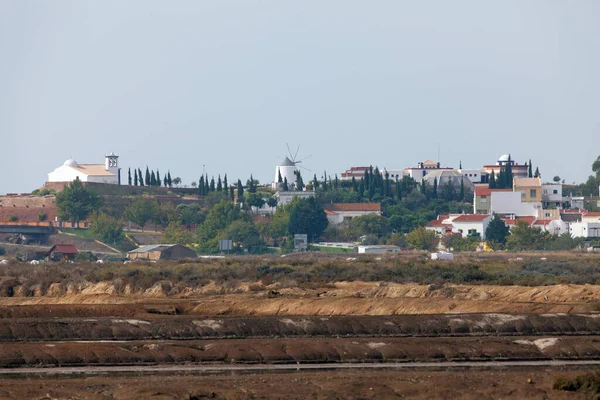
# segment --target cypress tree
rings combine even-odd
[[[204,176],[201,176],[200,180],[199,178],[198,192],[199,196],[205,196],[204,187],[205,189],[204,180]]]
[[[148,166],[146,168],[144,181],[146,186],[151,186],[152,182],[151,183],[151,178]]]
[[[528,166],[528,177],[531,178],[533,177],[532,167],[532,163],[530,158]]]
[[[303,191],[304,187],[303,179],[302,178],[301,173],[298,169],[298,171],[295,171],[296,177],[296,191]]]
[[[210,191],[210,188],[209,181],[207,173],[205,176],[204,183],[204,191],[205,195],[208,195]]]
[[[401,186],[397,176],[395,182],[395,191],[396,198],[399,202],[400,201],[402,197]]]
[[[489,188],[492,189],[496,189],[497,187],[497,185],[495,177],[495,172],[492,170],[489,181]]]
[[[243,201],[244,193],[243,185],[242,184],[240,179],[238,179],[237,184],[237,192],[238,202],[239,202]]]
[[[465,200],[465,192],[464,181],[464,177],[461,178],[461,183],[460,190],[459,199],[461,202]]]
[[[361,178],[360,184],[359,187],[359,192],[360,198],[364,198],[365,186],[364,178]]]
[[[537,166],[534,174],[535,179],[536,178],[541,178],[541,173],[540,175],[539,169]]]
[[[156,177],[156,182],[157,186],[159,186],[160,187],[162,182],[161,179],[160,174],[158,169],[157,168]]]
[[[282,184],[283,182],[283,181],[280,169],[278,169],[278,184]],[[316,178],[316,173],[315,176]]]
[[[168,186],[168,180],[166,175],[165,174],[163,181],[163,186],[166,187]]]
[[[504,168],[500,168],[500,169],[497,181],[496,179],[496,184],[497,188],[502,189],[506,188],[505,187],[506,182],[504,174]]]
[[[152,186],[156,186],[156,177],[154,173],[154,171],[151,172],[150,181],[150,185]]]
[[[134,186],[138,187],[138,178],[137,171],[138,170],[134,169]]]
[[[327,186],[327,175],[326,171],[324,171],[323,180],[324,178],[323,185],[323,191],[327,191],[328,187]]]
[[[459,163],[459,169],[462,170],[462,160],[460,160]]]
[[[386,177],[385,178],[383,182],[383,188],[382,193],[383,197],[388,197],[390,194],[390,190],[389,174],[387,170],[386,169],[384,177]]]
[[[339,187],[339,180],[337,174],[335,174],[334,184],[334,188],[338,189],[337,188]]]
[[[508,163],[506,169],[507,167],[506,175],[505,180],[506,178],[506,188],[512,188],[513,184],[513,178],[512,167],[512,163],[510,154],[509,153]]]
[[[138,178],[139,184],[140,186],[144,186],[144,181],[142,177],[142,174],[141,169],[138,168]]]
[[[235,199],[235,195],[234,188],[232,185],[229,189],[229,191],[230,201],[234,202]]]
[[[170,171],[168,171],[167,178],[167,182],[169,187],[171,188],[172,186],[172,180],[171,176]]]
[[[351,183],[352,185],[352,189],[354,193],[357,193],[358,191],[358,185],[356,180],[354,176],[353,175]]]
[[[289,189],[288,184],[287,177],[284,178],[283,187],[283,191],[288,191]]]
[[[227,177],[227,174],[224,175],[223,183],[223,187],[225,191],[226,195],[229,189]]]
[[[364,175],[364,185],[366,190],[368,190],[370,187],[370,176],[369,169],[366,169]]]
[[[313,186],[314,190],[318,189],[319,187],[319,183],[318,179],[316,175],[316,174],[315,172],[313,179]]]
[[[131,186],[132,184],[131,168],[129,168],[128,171],[128,185]]]
[[[217,192],[222,192],[222,188],[223,189],[221,178],[219,173],[218,178],[216,189]]]
[[[433,187],[433,191],[432,196],[433,198],[437,198],[438,196],[438,181],[436,176],[434,179]]]
[[[215,182],[214,177],[211,177],[209,188],[209,192],[215,192],[216,187],[215,186]]]

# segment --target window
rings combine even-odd
[[[525,192],[523,190],[521,193],[521,197],[523,200],[526,196]]]
[[[558,194],[558,190],[556,189],[554,189],[553,192],[553,194]]]
[[[535,189],[530,189],[530,198],[535,198],[537,195],[537,190]]]
[[[547,189],[544,189],[543,193],[544,195],[548,194],[548,193]]]

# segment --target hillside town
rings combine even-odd
[[[72,259],[76,256],[97,259],[116,257],[159,259],[238,253],[249,254],[298,251],[352,252],[378,254],[395,253],[412,249],[448,252],[467,251],[596,249],[600,244],[600,197],[598,193],[600,171],[595,162],[591,169],[596,173],[584,185],[567,184],[558,176],[546,180],[530,161],[518,162],[508,154],[500,155],[496,160],[480,167],[456,168],[429,159],[404,168],[357,166],[338,173],[311,174],[291,152],[275,169],[273,182],[260,183],[249,171],[247,179],[228,180],[226,172],[216,177],[204,174],[188,186],[170,172],[121,166],[119,156],[112,152],[105,156],[102,164],[80,163],[70,158],[48,174],[44,183],[30,194],[8,194],[0,196],[0,238],[13,255],[32,260],[57,259],[55,246],[70,246],[61,255]],[[34,245],[46,246],[47,251],[27,251]]]

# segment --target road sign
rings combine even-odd
[[[232,249],[232,240],[220,240],[220,250],[223,251],[231,251]]]
[[[308,246],[307,234],[295,234],[294,237],[294,249],[301,250],[306,250]]]

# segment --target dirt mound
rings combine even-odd
[[[535,335],[551,335],[600,334],[600,315],[564,314],[518,315],[504,314],[458,314],[454,315],[350,316],[316,317],[245,317],[209,318],[182,316],[159,316],[153,319],[121,318],[25,318],[0,320],[0,341],[97,340],[151,340],[229,338],[295,337],[382,336],[390,337],[409,336]]]

